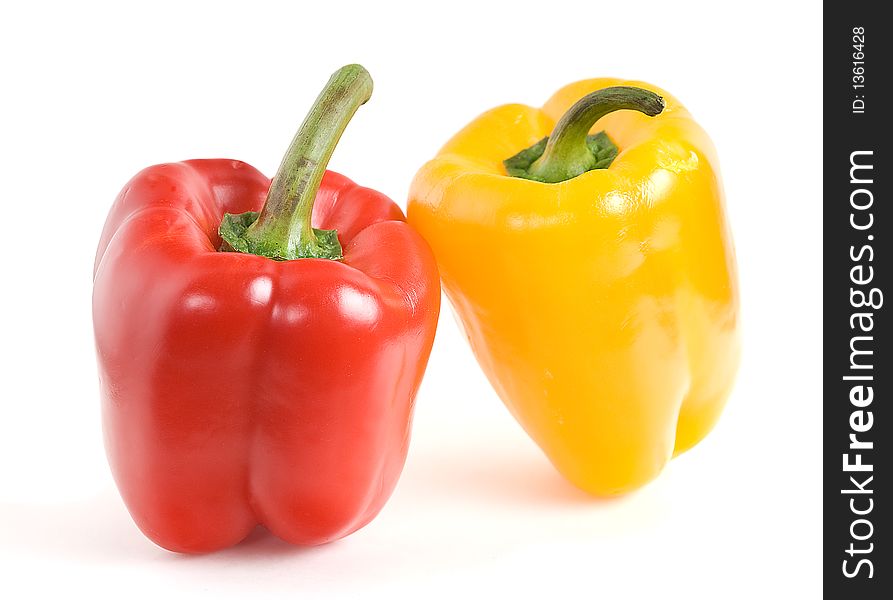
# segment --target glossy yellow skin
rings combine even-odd
[[[656,477],[671,457],[697,444],[715,424],[730,391],[739,360],[739,300],[733,242],[726,222],[716,153],[711,141],[675,98],[648,83],[593,78],[561,88],[541,109],[515,104],[491,109],[463,129],[415,176],[409,197],[408,220],[433,247],[447,294],[457,312],[478,361],[507,407],[560,471],[575,485],[595,495],[614,495],[634,490]],[[666,110],[654,119],[633,111],[616,111],[597,122],[591,133],[605,130],[621,151],[611,166],[553,185],[506,176],[502,161],[550,134],[559,117],[585,94],[612,85],[631,85],[655,91],[666,100]]]

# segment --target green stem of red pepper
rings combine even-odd
[[[264,205],[260,213],[226,214],[220,227],[220,234],[223,241],[221,249],[254,254],[278,260],[289,260],[301,258],[320,258],[336,260],[342,258],[342,249],[334,230],[320,230],[312,228],[311,221],[313,206],[319,185],[335,147],[356,110],[370,98],[373,86],[371,77],[364,67],[355,64],[343,67],[334,73],[314,104],[291,143],[272,182]]]
[[[652,117],[661,113],[665,105],[662,97],[650,91],[630,86],[616,86],[598,90],[584,97],[576,103],[561,117],[550,136],[503,162],[509,175],[547,183],[557,183],[571,179],[588,171],[608,167],[617,153],[617,148],[604,132],[594,135],[588,135],[591,129],[599,119],[612,112],[625,109],[638,111]]]

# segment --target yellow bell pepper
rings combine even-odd
[[[540,109],[517,104],[505,105],[486,112],[453,137],[416,175],[409,196],[408,219],[434,249],[445,289],[482,368],[506,406],[564,476],[584,490],[599,496],[632,491],[656,477],[671,458],[698,443],[715,424],[728,396],[739,361],[739,300],[733,243],[726,219],[716,151],[708,137],[675,98],[649,84],[594,78],[565,86]],[[608,137],[587,133],[604,130]]]

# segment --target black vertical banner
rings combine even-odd
[[[886,93],[892,57],[890,23],[881,16],[883,3],[838,1],[824,4],[824,147],[823,166],[824,188],[824,330],[823,372],[824,380],[824,583],[830,597],[881,598],[881,588],[893,589],[889,523],[891,494],[879,491],[891,488],[893,451],[893,412],[890,408],[893,379],[890,332],[893,268],[890,252],[893,223],[890,162],[893,131],[890,121],[893,104]]]

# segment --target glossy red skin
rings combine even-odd
[[[314,206],[313,226],[337,230],[344,249],[344,261],[305,259],[281,262],[253,255],[218,252],[217,228],[225,212],[236,213],[260,209],[271,181],[246,163],[229,160],[197,160],[151,167],[138,174],[119,194],[101,236],[94,273],[93,317],[100,376],[105,444],[113,475],[130,513],[141,530],[158,545],[177,552],[207,552],[237,544],[259,523],[292,544],[315,545],[338,539],[365,525],[378,513],[396,485],[407,452],[413,404],[432,345],[439,309],[440,287],[434,258],[424,240],[405,223],[403,213],[388,197],[327,171]]]

